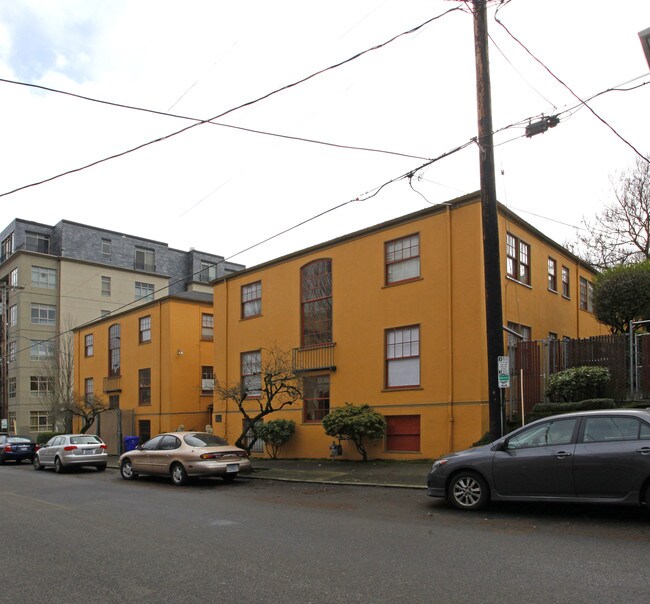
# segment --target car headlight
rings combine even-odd
[[[437,468],[442,466],[446,464],[448,461],[449,460],[444,458],[435,461],[432,466],[432,471],[437,469]]]

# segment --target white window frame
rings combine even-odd
[[[420,367],[420,325],[411,325],[409,326],[387,329],[385,333],[386,385],[387,389],[419,387],[421,382]]]

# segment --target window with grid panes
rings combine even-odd
[[[506,267],[507,275],[512,278],[525,284],[530,285],[530,245],[522,241],[510,233],[506,234]]]
[[[386,284],[393,284],[417,278],[420,276],[420,257],[419,234],[414,234],[402,238],[387,242],[385,246]]]
[[[214,329],[214,318],[212,314],[203,313],[201,320],[201,335],[202,339],[213,339]]]
[[[86,357],[90,357],[94,356],[94,334],[87,334],[84,338],[84,351]]]
[[[56,288],[56,270],[51,268],[32,266],[31,269],[32,286],[37,288],[54,289]]]
[[[139,342],[142,343],[151,342],[151,315],[139,318]]]
[[[320,422],[329,413],[330,407],[330,376],[326,375],[308,376],[303,379],[303,422]]]
[[[242,309],[241,314],[242,318],[248,318],[261,315],[262,302],[261,297],[262,286],[261,285],[261,280],[253,283],[242,286],[241,291],[241,305]]]
[[[562,295],[567,298],[571,297],[570,296],[570,271],[568,267],[562,266],[561,274],[562,284]]]
[[[548,289],[554,292],[558,291],[557,290],[557,261],[549,256],[548,261]]]
[[[261,394],[261,350],[245,352],[241,354],[241,381],[242,387],[245,392],[247,397],[259,397]]]
[[[420,353],[419,326],[416,325],[385,330],[386,348],[385,352],[386,364],[386,388],[415,387],[420,385]]]
[[[139,389],[139,396],[138,403],[141,405],[147,405],[151,404],[151,368],[146,368],[144,369],[140,369],[138,373]]]
[[[308,347],[332,343],[332,280],[331,259],[315,261],[301,268],[301,296],[302,334],[302,347]]]

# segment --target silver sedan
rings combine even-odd
[[[129,480],[136,478],[140,474],[153,474],[170,476],[173,484],[178,485],[185,484],[189,477],[220,477],[226,481],[232,480],[240,473],[252,472],[251,464],[246,451],[237,447],[229,445],[223,438],[212,434],[200,432],[174,432],[157,435],[136,449],[123,454],[120,458],[120,470],[122,478]]]
[[[48,467],[53,467],[57,473],[73,467],[91,466],[102,472],[106,469],[108,460],[107,447],[97,435],[73,434],[66,434],[53,437],[35,453],[33,464],[34,469],[42,470]]]

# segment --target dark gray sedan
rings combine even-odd
[[[477,510],[487,505],[489,501],[531,501],[609,503],[650,506],[650,412],[646,410],[607,410],[566,414],[542,419],[527,425],[490,444],[444,456],[434,462],[427,481],[428,496],[445,498],[457,508],[465,510]]]

